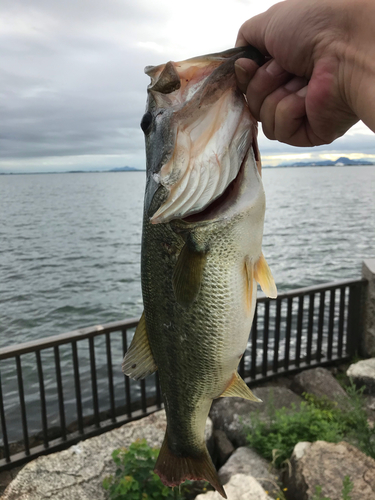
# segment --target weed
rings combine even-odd
[[[366,454],[375,459],[375,429],[369,426],[363,398],[363,389],[357,390],[352,382],[347,389],[348,396],[340,407],[326,398],[318,398],[310,394],[304,394],[305,401],[301,403],[299,407],[295,405],[288,409],[284,408],[276,410],[271,400],[266,412],[267,420],[261,420],[258,413],[252,416],[250,428],[246,429],[248,444],[264,457],[279,467],[288,460],[297,442],[306,441],[313,442],[319,440],[334,442],[345,440],[355,445]]]
[[[289,458],[296,444],[301,441],[310,441],[323,440],[333,442],[337,442],[342,439],[341,428],[331,417],[329,412],[322,411],[306,402],[301,402],[299,409],[293,404],[291,409],[282,408],[274,411],[274,413],[267,422],[261,421],[258,415],[253,416],[251,420],[252,425],[247,436],[248,444],[268,460],[272,460],[275,465],[280,467],[283,462]]]
[[[149,447],[146,440],[138,440],[130,445],[128,449],[125,448],[113,450],[112,457],[117,467],[115,474],[107,477],[103,480],[103,488],[109,492],[109,500],[182,500],[184,497],[178,488],[172,489],[163,485],[158,475],[153,472],[155,462],[159,453],[159,449]]]

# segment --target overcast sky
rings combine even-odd
[[[139,127],[140,120],[143,115],[149,78],[143,72],[144,67],[227,49],[234,45],[239,27],[248,18],[266,9],[276,2],[253,0],[190,0],[186,2],[170,0],[2,0],[0,7],[0,172],[56,171],[121,167],[126,165],[144,169],[145,163],[143,135]],[[345,136],[331,145],[312,149],[298,149],[267,140],[261,133],[259,142],[264,164],[275,164],[292,159],[335,159],[340,155],[375,160],[375,135],[362,124],[358,124]]]

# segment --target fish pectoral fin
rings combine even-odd
[[[157,367],[151,351],[147,333],[144,311],[138,324],[130,346],[125,355],[122,366],[122,370],[124,374],[136,380],[142,379],[153,373],[157,370]]]
[[[198,456],[183,456],[173,453],[168,446],[168,429],[157,459],[154,471],[158,474],[163,484],[172,487],[177,486],[186,480],[206,480],[218,491],[223,498],[227,499],[225,491],[218,476],[217,472],[206,447],[202,451]]]
[[[265,258],[262,253],[260,257],[254,267],[254,276],[256,281],[258,282],[266,296],[272,298],[277,298],[277,290],[273,276]]]
[[[240,376],[237,371],[233,375],[231,380],[229,384],[225,390],[220,397],[240,397],[251,401],[258,402],[263,402],[258,398],[257,398],[249,388],[244,381]]]
[[[182,306],[187,307],[193,303],[199,292],[201,286],[203,270],[205,265],[207,252],[203,251],[197,251],[187,242],[182,249],[179,255],[173,274],[173,288],[176,300]]]

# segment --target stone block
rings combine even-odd
[[[316,396],[323,399],[325,397],[331,401],[337,402],[339,406],[345,406],[345,399],[348,397],[345,391],[334,377],[329,370],[320,367],[303,371],[295,376],[290,387],[294,392],[301,395],[305,392]]]
[[[318,485],[322,488],[322,496],[327,497],[331,500],[342,500],[342,491],[344,478],[348,475],[353,485],[353,489],[350,494],[351,500],[375,500],[375,460],[367,456],[356,448],[346,442],[332,443],[318,441],[313,443],[298,443],[295,447],[291,459],[291,474],[286,481],[288,489],[288,497],[294,500],[313,500]]]
[[[279,478],[279,474],[268,461],[256,453],[253,449],[246,447],[240,447],[235,451],[224,465],[219,469],[219,477],[224,485],[229,482],[232,476],[239,474],[251,475],[258,481],[265,490],[272,491],[276,489]]]
[[[245,400],[241,398],[221,398],[215,401],[212,407],[210,414],[215,429],[223,430],[231,441],[237,447],[246,445],[246,427],[251,425],[251,415],[257,412],[262,420],[267,420],[269,411],[267,403],[272,404],[273,408],[278,409],[284,407],[290,408],[293,403],[298,406],[303,399],[290,390],[284,387],[274,386],[270,387],[265,387],[254,389],[254,392],[264,403],[257,403]]]
[[[266,493],[265,491],[256,479],[252,476],[241,474],[237,474],[232,476],[229,483],[225,485],[225,489],[228,500],[272,500]],[[217,492],[209,491],[208,493],[197,495],[196,500],[222,500],[221,495]]]
[[[81,442],[63,451],[40,457],[27,464],[7,487],[1,500],[105,500],[107,496],[102,484],[104,477],[114,473],[116,468],[111,456],[113,450],[117,448],[128,447],[138,439],[146,439],[150,447],[160,447],[164,437],[166,426],[166,418],[164,410],[137,421],[126,424],[119,428]],[[208,421],[206,427],[206,438],[212,441],[212,422]]]
[[[358,388],[365,386],[365,393],[375,395],[375,358],[370,358],[372,359],[362,360],[356,363],[351,364],[346,372],[348,377],[351,378]]]

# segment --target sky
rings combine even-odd
[[[143,70],[146,65],[154,65],[227,49],[234,46],[239,27],[247,19],[265,10],[276,2],[265,0],[190,0],[186,2],[171,0],[29,0],[3,0],[0,5],[0,172],[36,172],[103,169],[126,166],[145,169],[144,139],[139,124],[145,108],[146,90],[149,80]],[[333,144],[316,148],[296,148],[269,140],[260,132],[259,145],[264,165],[274,165],[288,161],[334,160],[341,156],[358,159],[375,160],[375,135],[361,122]]]

